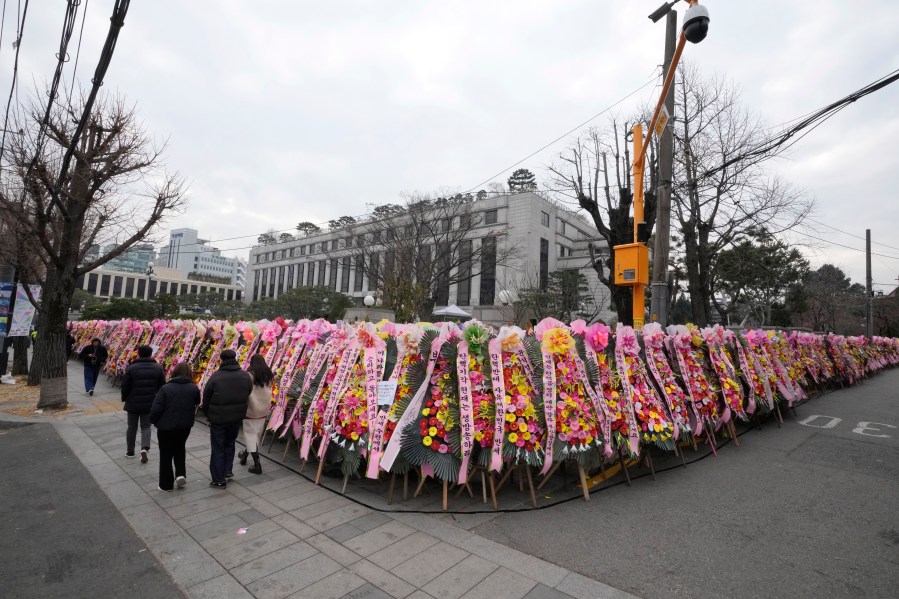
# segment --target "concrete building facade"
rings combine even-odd
[[[201,239],[197,230],[189,228],[171,230],[169,243],[159,249],[157,266],[164,268],[176,270],[184,277],[191,273],[229,278],[232,285],[243,288],[246,282],[247,262],[239,258],[223,256],[218,248],[209,245],[209,240]]]
[[[190,280],[185,277],[177,270],[156,266],[152,277],[142,273],[130,273],[110,270],[103,268],[96,269],[77,279],[75,289],[82,289],[95,296],[104,299],[123,298],[151,300],[158,294],[169,294],[177,296],[187,294],[220,293],[225,300],[243,300],[243,287]]]
[[[453,283],[445,294],[446,304],[456,304],[484,322],[501,323],[513,320],[514,309],[511,305],[520,290],[545,285],[548,274],[556,270],[576,269],[587,277],[589,290],[599,311],[595,317],[608,320],[615,316],[609,309],[610,296],[591,265],[588,244],[592,243],[598,253],[608,255],[607,244],[585,218],[534,192],[523,192],[479,199],[472,204],[471,213],[479,215],[478,224],[466,234],[476,249],[484,243],[497,243],[497,254],[509,256],[502,262],[481,271],[469,280]],[[311,235],[290,241],[255,247],[250,252],[245,299],[251,301],[276,297],[287,290],[303,286],[324,286],[349,295],[361,306],[363,298],[378,291],[365,270],[352,262],[353,248],[346,249],[346,231],[339,229]],[[375,223],[367,223],[356,247],[364,243],[377,255],[380,234]],[[498,230],[503,233],[494,238],[491,233]]]

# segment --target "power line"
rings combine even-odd
[[[25,0],[24,10],[21,14],[21,19],[17,19],[17,36],[14,45],[16,51],[15,54],[12,81],[10,91],[5,111],[4,123],[3,127],[2,138],[0,138],[0,169],[2,169],[2,158],[5,151],[6,143],[5,143],[9,118],[9,113],[12,100],[17,85],[18,65],[22,36],[24,32],[24,25],[27,14],[29,0]]]
[[[819,221],[813,218],[807,217],[807,219],[818,224],[829,228],[840,233],[854,237],[861,240],[865,240],[866,238],[862,236],[857,235],[842,230],[825,223]],[[892,246],[887,244],[877,242],[872,240],[871,243],[877,245],[889,248],[894,250],[899,251],[899,247]]]
[[[893,83],[899,79],[899,70],[895,70],[870,84],[816,111],[782,133],[764,140],[754,147],[739,155],[727,160],[720,165],[704,172],[699,178],[703,179],[732,165],[757,156],[762,156],[776,150],[781,151],[786,150],[848,105]],[[792,141],[790,141],[797,133],[811,126],[810,130]]]
[[[70,102],[73,94],[76,78],[78,63],[80,55],[80,51],[88,6],[89,0],[85,0],[84,9],[82,15],[82,21],[80,29],[76,53],[75,61],[73,66],[73,70],[71,78],[72,80],[69,94]]]
[[[54,205],[58,205],[65,219],[69,217],[59,199],[60,194],[72,160],[75,150],[78,146],[82,134],[90,118],[95,101],[113,56],[119,33],[124,25],[124,20],[130,5],[130,0],[116,0],[110,18],[110,26],[92,81],[92,88],[83,108],[82,114],[71,137],[70,143],[65,153],[57,180],[53,188],[50,201],[45,214],[45,219],[49,219],[53,209]]]
[[[73,32],[80,0],[68,0],[57,58],[57,64],[48,94],[49,98],[43,119],[41,120],[35,141],[35,148],[34,155],[28,166],[23,179],[24,185],[22,193],[23,199],[27,193],[32,171],[42,155],[43,146],[50,120],[55,100],[58,94],[58,90],[62,77],[63,66],[68,60],[67,48]]]
[[[469,189],[466,193],[470,193],[479,187],[491,181],[497,177],[512,169],[568,136],[625,101],[633,96],[658,79],[658,75],[654,75],[649,80],[638,88],[575,127],[566,132],[525,157]]]
[[[5,18],[6,12],[7,0],[3,0],[2,17],[0,17],[0,54],[2,54],[2,50],[3,46],[2,42],[3,38],[3,33],[5,26]]]
[[[850,246],[827,240],[804,233],[800,233],[796,232],[796,234],[822,242],[829,245],[836,246],[860,252],[864,254],[866,250]],[[880,254],[872,252],[872,256],[878,256],[895,260],[899,260],[899,257],[884,254]]]

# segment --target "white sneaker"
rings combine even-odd
[[[158,485],[157,488],[159,491],[164,492],[171,492],[174,490],[170,489],[166,489],[160,488],[162,487]]]
[[[140,458],[141,463],[147,463],[148,461],[148,451],[146,450],[141,450],[141,460]]]
[[[183,488],[186,484],[186,478],[183,476],[178,476],[175,481],[175,487],[178,488]]]

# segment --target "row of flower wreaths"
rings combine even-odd
[[[315,454],[339,465],[346,476],[378,477],[380,471],[404,473],[414,468],[445,481],[466,481],[475,468],[498,472],[506,465],[530,465],[548,474],[554,463],[571,458],[588,470],[617,454],[636,457],[648,446],[673,451],[677,442],[708,434],[732,419],[743,420],[765,415],[806,397],[806,390],[836,383],[850,384],[878,370],[899,364],[899,339],[853,337],[767,330],[735,331],[719,327],[645,325],[641,332],[620,324],[614,333],[605,325],[544,319],[530,333],[512,325],[497,329],[474,320],[463,324],[330,323],[324,320],[291,322],[279,318],[274,321],[245,322],[173,320],[71,322],[77,349],[99,336],[110,353],[105,367],[111,376],[121,375],[142,343],[154,347],[154,357],[170,372],[178,362],[189,361],[201,387],[218,367],[222,350],[235,349],[244,368],[255,353],[263,354],[276,376],[267,430],[296,439],[302,460]]]

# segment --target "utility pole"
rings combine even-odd
[[[873,284],[871,262],[871,233],[870,229],[866,229],[866,300],[865,304],[866,312],[866,329],[865,334],[869,342],[872,338],[873,334],[873,308],[872,304],[873,298]]]
[[[663,102],[669,114],[669,125],[665,129],[660,141],[659,167],[660,173],[656,212],[656,227],[653,260],[653,271],[650,320],[658,322],[664,327],[668,324],[669,301],[668,292],[668,267],[670,244],[670,224],[671,188],[673,165],[673,140],[674,92],[670,90]],[[672,10],[667,15],[663,73],[667,73],[670,68],[676,48],[677,34],[677,12]]]

